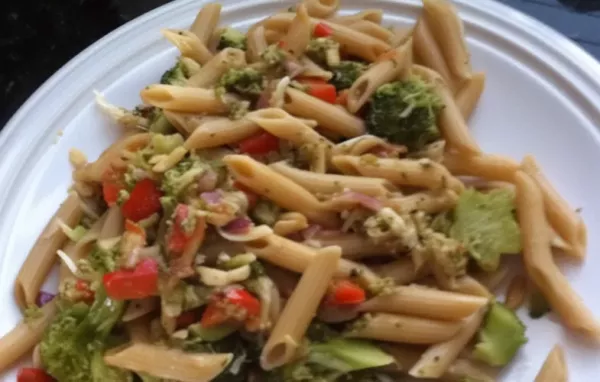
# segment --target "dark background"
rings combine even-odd
[[[37,87],[71,58],[104,35],[130,20],[158,6],[168,2],[168,0],[0,0],[0,128],[4,126],[8,119]],[[600,0],[498,0],[524,12],[542,21],[558,30],[578,43],[591,54],[600,60]]]

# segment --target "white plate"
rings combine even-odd
[[[590,233],[589,257],[584,267],[569,264],[563,269],[596,315],[600,314],[599,290],[600,238],[594,234],[600,227],[600,179],[593,169],[600,163],[600,138],[594,121],[600,121],[600,65],[566,38],[527,16],[490,0],[456,0],[465,25],[475,68],[486,72],[488,79],[486,91],[471,124],[477,138],[486,152],[510,155],[517,159],[528,153],[534,153],[558,189],[576,207],[583,207],[583,215]],[[71,173],[67,157],[69,147],[81,148],[92,160],[119,135],[119,128],[110,124],[94,105],[92,90],[102,91],[113,102],[130,108],[139,102],[138,91],[148,84],[157,82],[163,72],[173,64],[176,52],[160,35],[160,27],[188,27],[201,5],[200,1],[182,0],[163,6],[125,25],[94,44],[72,60],[41,87],[12,118],[0,135],[0,185],[0,334],[8,332],[21,318],[13,298],[13,281],[23,260],[40,232],[65,196]],[[572,381],[594,381],[600,368],[599,351],[587,348],[564,331],[552,317],[535,321],[521,314],[528,327],[529,341],[504,376],[505,381],[532,381],[548,352],[556,342],[565,345]],[[224,0],[222,23],[244,28],[274,11],[292,5],[282,2]],[[405,0],[399,3],[388,0],[369,1],[369,8],[384,8],[386,23],[409,26],[419,12],[420,0]],[[344,12],[358,11],[366,3],[361,0],[345,0]],[[4,381],[14,381],[13,373],[3,377]]]

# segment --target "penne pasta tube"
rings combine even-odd
[[[260,127],[255,123],[248,119],[231,120],[227,118],[218,118],[204,123],[194,130],[187,140],[184,143],[183,147],[188,150],[212,148],[235,143],[252,136],[261,131]]]
[[[414,28],[411,28],[394,27],[391,29],[392,35],[389,40],[391,47],[398,47],[406,43],[410,39],[412,38]],[[415,49],[413,43],[413,58],[415,54]]]
[[[336,226],[338,218],[335,213],[322,209],[322,203],[312,194],[308,191],[292,181],[276,172],[265,165],[247,156],[241,155],[227,155],[223,159],[234,178],[258,194],[272,201],[278,205],[288,210],[302,213],[310,220],[325,226]],[[294,196],[292,199],[290,195]]]
[[[364,134],[365,130],[364,121],[348,112],[344,108],[340,108],[293,88],[287,88],[285,94],[283,108],[289,113],[302,118],[308,118],[316,120],[321,128],[327,131],[347,137],[354,137]]]
[[[406,44],[399,47],[393,50],[390,59],[380,61],[374,64],[367,70],[353,83],[348,92],[347,109],[353,114],[357,113],[366,103],[377,89],[382,85],[393,81],[398,78],[406,76],[412,63],[412,41],[409,40]]]
[[[285,50],[293,57],[300,57],[305,52],[311,38],[312,32],[312,28],[309,13],[307,10],[307,5],[301,4],[297,7],[295,15],[285,36],[282,38],[281,43]],[[319,1],[311,1],[317,3]]]
[[[246,243],[246,250],[256,255],[258,258],[282,268],[298,273],[303,273],[312,259],[316,254],[316,250],[307,246],[277,235],[273,234],[262,238]]]
[[[372,22],[376,24],[381,24],[383,17],[383,11],[380,9],[367,9],[360,12],[350,15],[336,16],[329,19],[331,22],[344,25],[348,25],[354,23],[358,21],[367,21]]]
[[[263,369],[270,370],[288,363],[292,360],[300,347],[306,331],[315,314],[320,303],[327,290],[341,256],[341,249],[335,246],[322,249],[315,255],[301,277],[296,288],[288,300],[261,353],[260,362]]]
[[[245,52],[239,49],[229,48],[225,48],[213,57],[192,76],[187,81],[187,86],[203,88],[208,88],[217,84],[219,80],[228,69],[235,68],[241,68],[246,66]]]
[[[9,332],[0,338],[0,373],[6,372],[9,367],[23,356],[31,351],[42,339],[46,328],[51,322],[57,312],[56,300],[52,300],[41,308],[41,313],[39,317],[28,322],[22,321],[14,328]]]
[[[536,182],[542,193],[544,202],[546,217],[553,229],[570,247],[565,252],[569,255],[578,259],[582,259],[586,257],[587,235],[585,224],[582,219],[568,204],[554,188],[542,172],[539,166],[533,156],[529,155],[524,158],[521,166],[522,170],[526,173]]]
[[[249,62],[256,62],[260,60],[262,54],[267,48],[269,44],[268,43],[265,34],[265,29],[263,25],[259,25],[250,29],[247,34],[247,56]]]
[[[309,191],[318,194],[333,194],[347,189],[372,196],[385,196],[395,189],[391,183],[384,179],[343,175],[331,174],[319,174],[309,171],[300,170],[289,165],[285,162],[281,161],[269,165],[270,168],[295,182]]]
[[[452,291],[465,294],[490,298],[494,296],[486,287],[470,276],[464,276],[455,280],[452,286]]]
[[[140,342],[135,342],[108,352],[104,354],[104,361],[107,365],[149,375],[158,378],[169,379],[184,382],[208,382],[217,376],[226,368],[233,358],[233,353],[217,354],[188,353],[181,350]]]
[[[394,33],[388,29],[376,23],[369,21],[363,20],[359,20],[348,25],[349,28],[373,37],[383,41],[389,44],[394,36]]]
[[[485,87],[486,75],[482,72],[472,74],[472,78],[465,81],[465,82],[456,94],[456,102],[457,106],[466,121],[469,119],[477,105]]]
[[[449,87],[440,75],[432,70],[418,65],[413,65],[413,72],[431,85],[444,106],[440,112],[438,118],[438,124],[440,131],[446,142],[449,149],[454,150],[463,155],[468,156],[480,154],[481,150],[471,135],[462,113],[456,104],[453,94]]]
[[[382,150],[389,151],[393,156],[397,156],[401,154],[405,154],[407,150],[405,146],[392,145],[383,139],[373,135],[364,134],[337,144],[335,146],[332,151],[332,155],[358,155],[358,156],[369,153],[376,150]]]
[[[273,232],[278,235],[283,236],[287,236],[301,231],[305,229],[309,226],[308,222],[305,216],[299,213],[293,212],[289,212],[281,215],[273,226]]]
[[[526,296],[528,295],[527,286],[527,279],[522,275],[517,275],[512,278],[507,288],[504,305],[512,310],[517,310],[525,301]]]
[[[221,4],[217,3],[209,3],[204,5],[197,15],[193,23],[190,28],[190,31],[206,46],[208,46],[209,41],[213,35],[220,20]]]
[[[210,117],[204,117],[200,114],[186,113],[176,112],[165,110],[163,110],[163,114],[165,117],[175,128],[182,136],[187,137],[200,125],[205,122],[206,119],[218,119],[223,117],[212,116]]]
[[[545,221],[544,201],[543,194],[534,179],[520,170],[515,176],[515,184],[517,188],[516,202],[517,206],[517,214],[521,228],[522,238],[523,258],[526,270],[529,277],[544,296],[554,311],[559,315],[566,326],[583,333],[595,340],[600,340],[600,327],[594,317],[560,271],[554,262],[550,247],[550,230]]]
[[[448,321],[454,321],[463,319],[475,313],[488,303],[488,299],[481,297],[452,292],[444,291],[416,285],[395,287],[390,294],[376,296],[363,303],[359,308],[360,311],[369,312],[379,312],[405,314],[413,316]]]
[[[371,269],[382,278],[388,278],[398,285],[407,285],[418,279],[420,275],[415,268],[414,261],[408,256],[391,262],[377,265],[372,265]]]
[[[21,310],[25,310],[29,306],[36,304],[36,299],[40,289],[56,260],[56,253],[64,244],[68,238],[58,224],[59,220],[70,227],[75,226],[80,220],[83,214],[79,197],[74,193],[69,193],[68,197],[61,205],[58,210],[48,223],[39,237],[23,263],[15,281],[15,296],[17,303]]]
[[[439,343],[428,348],[422,355],[417,363],[409,370],[409,375],[420,378],[438,378],[442,377],[459,356],[461,352],[477,332],[481,325],[487,310],[485,305],[487,304],[487,299],[481,299],[485,302],[468,317],[462,321],[462,326],[456,335],[447,341]]]
[[[325,247],[332,245],[338,245],[342,250],[342,256],[347,259],[355,260],[369,257],[382,256],[389,256],[394,254],[395,250],[394,248],[383,244],[377,244],[361,235],[354,233],[341,233],[333,235],[320,235],[318,233],[310,239],[310,240],[320,244],[320,246]]]
[[[132,342],[137,343],[135,342],[149,343],[151,342],[150,327],[150,323],[148,317],[140,317],[136,319],[124,323],[125,329],[131,341]]]
[[[91,245],[88,243],[87,245],[79,246],[76,242],[69,241],[65,246],[63,250],[66,255],[74,262],[84,258],[88,255],[91,249]],[[68,278],[73,276],[68,266],[63,262],[61,261],[59,271],[59,281],[62,282]]]
[[[304,68],[302,74],[303,76],[312,77],[318,78],[327,81],[331,80],[333,76],[333,73],[324,69],[315,63],[309,58],[305,56],[299,58],[300,63]]]
[[[548,355],[535,379],[535,382],[568,382],[568,372],[564,352],[560,345],[555,345]]]
[[[427,21],[424,17],[420,17],[417,22],[413,32],[413,45],[415,60],[426,67],[430,68],[439,74],[449,85],[454,92],[457,89],[452,76],[440,48],[432,35]]]
[[[485,366],[468,359],[458,359],[451,365],[443,376],[443,381],[462,381],[469,378],[473,379],[479,382],[496,382],[497,378],[494,376],[498,373],[496,370]]]
[[[449,340],[457,334],[461,328],[462,322],[439,321],[402,315],[383,313],[377,313],[373,314],[367,314],[362,317],[347,334],[348,337],[369,339],[389,342],[393,342],[413,344],[432,344],[444,342]]]
[[[311,145],[325,145],[330,149],[334,146],[329,140],[322,136],[312,128],[307,125],[301,120],[292,116],[282,109],[274,108],[267,108],[254,111],[246,115],[245,118],[255,123],[272,135],[290,142],[296,146]]]
[[[386,179],[395,185],[402,186],[422,187],[436,190],[441,189],[448,188],[458,193],[462,192],[464,186],[460,180],[451,175],[449,171],[442,165],[425,158],[416,160],[408,159],[394,159],[380,158],[370,155],[357,156],[339,155],[332,158],[333,165],[343,173],[348,174],[357,174],[366,176]]]
[[[216,93],[213,89],[192,88],[158,84],[146,87],[140,92],[140,96],[145,103],[167,110],[180,112],[197,113],[222,114],[228,111],[228,107]]]
[[[446,62],[451,73],[461,81],[470,79],[472,71],[470,61],[470,55],[467,48],[464,33],[464,28],[455,8],[449,0],[423,0],[424,17],[427,21],[427,25],[430,29],[432,34],[444,56]]]
[[[336,13],[338,9],[340,4],[340,0],[303,0],[302,3],[307,8],[308,13],[311,17],[322,18],[327,18],[332,16]]]
[[[489,154],[467,157],[453,153],[445,155],[443,163],[446,168],[455,176],[470,176],[483,178],[489,181],[494,181],[513,182],[515,173],[519,170],[519,163],[507,157]]]
[[[458,201],[458,195],[455,191],[448,189],[444,189],[442,190],[424,192],[418,192],[407,196],[392,198],[389,199],[386,204],[399,214],[410,213],[416,211],[422,211],[431,214],[449,210],[455,207]]]
[[[190,58],[202,65],[206,64],[213,56],[213,55],[203,42],[192,32],[183,30],[163,29],[161,32],[165,38],[178,48],[182,56]]]
[[[116,205],[110,207],[106,213],[106,217],[103,222],[101,226],[100,231],[97,237],[98,240],[102,240],[116,237],[122,235],[124,231],[124,218],[120,206]]]

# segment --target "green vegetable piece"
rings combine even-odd
[[[348,372],[388,365],[394,362],[394,358],[371,343],[366,341],[346,339],[335,339],[324,343],[311,345],[308,357],[308,362],[314,363],[340,372]]]
[[[441,101],[426,83],[414,77],[406,81],[398,81],[380,86],[372,97],[365,118],[367,129],[371,134],[388,139],[390,142],[405,145],[411,150],[420,150],[427,144],[441,138],[436,122],[437,116],[443,106]]]
[[[245,253],[243,254],[236,255],[229,259],[219,264],[220,267],[227,270],[235,269],[247,265],[249,265],[256,261],[257,259],[255,255],[251,253]]]
[[[245,34],[232,28],[225,28],[221,33],[218,44],[217,49],[220,50],[227,48],[233,48],[240,49],[245,51],[247,44],[247,39]]]
[[[515,355],[521,346],[527,342],[525,335],[525,326],[520,320],[514,312],[502,304],[495,302],[490,308],[486,315],[483,327],[479,333],[479,341],[476,345],[473,354],[475,358],[492,366],[502,366],[508,364]]]
[[[311,39],[305,53],[310,58],[317,63],[321,65],[328,66],[328,63],[332,61],[328,59],[328,55],[332,54],[331,51],[337,56],[339,61],[339,50],[340,44],[336,41],[330,38],[324,37],[318,37],[320,38]],[[334,53],[337,51],[338,53]]]
[[[106,273],[114,271],[117,269],[118,262],[120,255],[118,248],[119,247],[115,245],[113,248],[105,249],[98,245],[95,245],[90,253],[87,258],[87,261],[94,271],[101,273]]]
[[[162,84],[180,86],[184,86],[186,83],[186,74],[184,68],[180,60],[175,65],[164,73],[161,78],[160,83]]]
[[[178,147],[182,146],[184,142],[184,138],[179,134],[166,135],[160,134],[152,134],[151,140],[151,144],[155,154],[169,154]]]
[[[273,226],[277,220],[279,216],[281,210],[277,205],[272,202],[265,200],[260,200],[252,211],[251,214],[253,219],[254,219],[259,223],[268,225]]]
[[[149,124],[148,125],[148,130],[153,133],[162,134],[169,134],[174,132],[175,130],[174,126],[172,125],[164,114],[163,109],[154,107],[148,117]]]
[[[539,290],[535,289],[529,296],[529,302],[528,306],[529,310],[529,316],[534,319],[540,318],[551,311],[551,308],[547,300]]]
[[[263,74],[254,68],[247,67],[245,68],[230,68],[223,75],[219,81],[219,86],[227,91],[236,93],[242,96],[254,99],[258,97],[264,89],[263,84]]]
[[[261,61],[269,67],[274,67],[280,65],[284,60],[286,56],[284,51],[280,48],[279,48],[277,44],[273,44],[268,46],[266,50],[261,54]]]
[[[215,327],[207,328],[204,327],[200,324],[195,324],[188,327],[190,336],[195,339],[200,340],[203,342],[214,342],[222,340],[237,331],[237,327],[234,325],[220,325]]]
[[[508,254],[519,253],[521,249],[520,230],[514,215],[514,194],[509,190],[499,189],[484,193],[471,189],[462,193],[454,212],[454,221],[450,231],[450,236],[463,244],[482,269],[486,271],[493,271],[497,269],[502,254]]]
[[[197,156],[191,155],[182,160],[174,167],[165,172],[161,188],[165,193],[166,195],[176,199],[206,171],[208,165]]]
[[[331,68],[333,75],[332,80],[331,78],[330,83],[334,85],[338,91],[350,88],[355,81],[363,74],[367,67],[367,65],[363,63],[355,61],[341,61],[339,65]]]

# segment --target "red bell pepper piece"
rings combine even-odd
[[[351,305],[358,304],[364,302],[366,298],[366,294],[364,290],[359,286],[352,282],[347,280],[342,280],[334,283],[326,299],[326,303],[334,305]]]
[[[242,183],[238,181],[233,182],[233,187],[244,193],[246,195],[248,202],[248,209],[253,209],[256,205],[258,201],[259,198],[257,194]]]
[[[130,220],[126,220],[125,223],[125,230],[128,232],[141,236],[145,239],[146,237],[146,233],[144,229],[139,225]]]
[[[344,89],[338,93],[336,100],[336,104],[338,104],[344,106],[344,107],[347,106],[348,97],[349,89]]]
[[[136,183],[131,192],[128,200],[120,207],[125,218],[136,222],[144,219],[161,210],[160,198],[163,195],[154,182],[150,179],[143,179]]]
[[[183,252],[188,241],[189,241],[190,235],[186,233],[183,227],[184,221],[188,218],[189,212],[189,207],[184,204],[178,204],[175,210],[174,215],[174,224],[172,224],[168,239],[167,240],[167,246],[170,253],[181,253]]]
[[[56,380],[49,375],[43,370],[38,368],[21,368],[18,373],[17,378],[17,382],[52,382]]]
[[[156,295],[158,291],[158,264],[156,260],[151,258],[143,258],[136,266],[133,270],[129,270],[123,269],[108,273],[103,276],[103,283],[108,296],[116,300],[121,300],[138,299]]]
[[[176,318],[176,326],[178,329],[185,328],[197,322],[197,318],[196,311],[186,311],[188,312],[184,312]]]
[[[310,78],[305,77],[298,80],[301,84],[306,86],[306,92],[310,95],[314,97],[322,100],[326,102],[334,104],[336,103],[337,95],[335,86],[321,79]]]
[[[119,192],[123,188],[115,183],[111,182],[104,182],[102,185],[103,197],[106,203],[109,207],[114,206],[117,202],[119,196]]]
[[[326,24],[322,22],[321,22],[316,25],[314,29],[313,34],[315,37],[327,37],[333,34],[333,29],[329,26]]]
[[[76,281],[75,288],[76,290],[81,293],[82,299],[83,302],[89,303],[93,302],[95,297],[95,293],[90,289],[89,283],[83,280],[79,279]]]
[[[217,295],[216,299],[208,305],[203,314],[201,321],[202,326],[207,327],[212,327],[225,322],[231,319],[238,320],[241,318],[245,321],[251,319],[260,315],[261,305],[260,301],[246,290],[242,288],[230,288],[222,294]],[[227,313],[237,309],[239,309],[237,313]],[[228,308],[227,305],[235,307],[234,309]]]
[[[251,155],[263,155],[268,153],[279,149],[279,139],[276,137],[266,132],[263,132],[256,135],[243,140],[239,144],[240,152]]]

